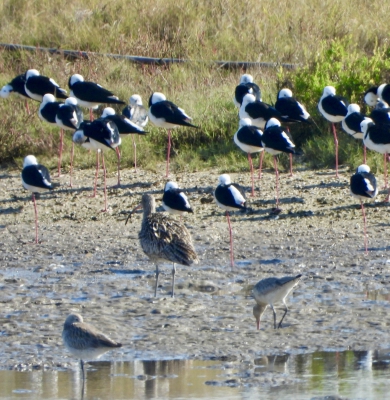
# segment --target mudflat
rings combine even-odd
[[[144,192],[154,193],[161,212],[161,199],[165,181],[162,166],[160,174],[144,171],[122,170],[122,189],[108,189],[109,212],[103,213],[103,185],[99,186],[97,197],[91,199],[94,170],[75,170],[73,188],[68,187],[69,175],[52,180],[60,185],[38,199],[40,245],[34,244],[34,210],[29,193],[21,187],[20,171],[0,170],[0,368],[30,369],[67,367],[74,361],[64,348],[61,337],[63,323],[70,312],[78,312],[89,322],[123,344],[123,348],[107,353],[103,360],[161,359],[179,357],[191,359],[220,359],[240,362],[253,360],[254,355],[312,352],[318,350],[366,350],[390,347],[389,324],[390,244],[389,205],[382,190],[375,203],[366,203],[369,240],[369,255],[364,253],[363,224],[360,206],[349,194],[349,181],[352,171],[341,169],[340,178],[336,180],[334,170],[295,170],[293,178],[284,172],[280,174],[281,214],[273,216],[275,178],[273,170],[265,170],[261,180],[256,180],[256,197],[250,197],[250,172],[231,174],[231,179],[246,188],[248,211],[234,213],[231,218],[234,234],[235,267],[231,269],[229,261],[229,237],[226,218],[213,199],[213,191],[218,183],[219,171],[172,174],[172,179],[185,189],[195,212],[182,218],[191,233],[200,262],[190,267],[177,266],[175,298],[170,297],[172,264],[161,264],[160,284],[156,299],[154,295],[155,267],[143,253],[138,240],[142,211],[134,213],[125,226],[128,212],[138,205]],[[252,312],[254,301],[250,292],[254,284],[264,277],[294,275],[303,274],[302,280],[288,298],[289,311],[281,329],[274,330],[272,310],[265,311],[258,332]],[[116,184],[116,174],[110,171],[108,184]],[[277,307],[277,318],[281,318],[284,307]],[[382,176],[377,176],[379,185],[383,185]]]

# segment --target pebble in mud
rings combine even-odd
[[[388,207],[379,202],[367,207],[370,254],[364,257],[363,238],[355,224],[361,224],[361,215],[349,193],[348,180],[334,181],[334,171],[297,171],[291,179],[281,172],[281,179],[290,182],[288,196],[281,198],[282,218],[270,220],[268,213],[274,201],[274,176],[272,170],[265,171],[261,184],[261,194],[248,202],[252,213],[232,215],[237,263],[232,271],[224,248],[229,248],[226,223],[214,204],[210,192],[222,171],[210,171],[172,175],[186,191],[196,213],[185,218],[200,258],[199,265],[180,268],[177,273],[176,299],[169,299],[172,264],[161,264],[159,299],[155,302],[153,297],[154,269],[137,243],[142,215],[136,212],[125,226],[128,211],[134,208],[145,191],[153,192],[161,199],[165,180],[158,174],[141,170],[139,175],[123,170],[123,190],[110,192],[110,203],[119,205],[107,214],[100,213],[102,189],[98,189],[98,199],[87,198],[93,170],[75,171],[75,189],[68,189],[66,174],[58,180],[62,186],[51,195],[42,195],[40,201],[43,211],[40,220],[40,246],[32,245],[34,215],[29,206],[18,212],[1,212],[0,280],[1,295],[0,362],[4,367],[33,369],[35,364],[49,369],[72,366],[62,344],[60,333],[64,317],[71,312],[81,312],[92,324],[110,326],[107,335],[126,338],[117,356],[122,360],[174,357],[218,358],[237,365],[271,354],[347,348],[357,351],[387,346],[390,317],[388,311],[390,250],[388,243],[390,231]],[[288,298],[289,318],[284,327],[276,333],[272,327],[272,312],[264,316],[267,322],[258,333],[252,313],[253,301],[249,289],[262,278],[300,273],[304,276],[299,288]],[[12,171],[9,178],[0,180],[0,200],[7,203],[6,209],[16,210],[22,204],[19,171]],[[246,383],[245,375],[224,377],[222,381],[236,380],[239,384],[268,382],[273,385],[272,376],[256,376],[247,363],[244,371],[252,372]],[[232,179],[250,190],[250,174],[231,174]],[[109,183],[116,183],[116,171],[109,171]],[[328,188],[335,183],[341,185],[333,193]],[[283,378],[273,376],[277,385]],[[336,209],[343,210],[336,220]],[[78,219],[58,218],[65,215]],[[37,343],[46,345],[37,350]],[[195,197],[190,189],[196,187]],[[35,362],[28,359],[33,353]],[[350,176],[344,169],[342,176]]]

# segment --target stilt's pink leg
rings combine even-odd
[[[290,177],[294,176],[293,175],[293,169],[292,167],[293,161],[292,155],[293,156],[290,152],[289,156],[290,162]]]
[[[34,206],[35,216],[35,243],[38,244],[38,214],[37,210],[36,201],[34,193],[32,193],[32,197]]]
[[[334,124],[335,123],[331,123],[334,137],[335,151],[336,170],[336,177],[339,178],[338,169],[338,140],[337,135],[336,128]]]
[[[387,189],[388,187],[388,181],[387,164],[387,155],[388,157],[387,151],[384,155],[384,189]],[[388,201],[388,199],[387,197],[385,201]]]
[[[276,191],[276,206],[278,209],[279,203],[279,176],[277,164],[277,156],[274,156],[274,165],[276,177],[276,183],[275,187]]]
[[[262,175],[262,166],[264,154],[264,150],[260,152],[261,154],[259,158],[259,179],[261,179]]]
[[[61,127],[60,132],[60,142],[59,151],[58,168],[58,177],[62,176],[61,175],[62,156],[63,149],[64,133],[64,131]]]
[[[364,207],[362,200],[361,201],[361,206],[363,218],[364,226],[364,238],[365,250],[365,254],[368,255],[368,242],[367,238],[366,221],[366,217]]]
[[[134,157],[134,168],[136,173],[137,171],[137,157],[136,150],[137,144],[136,146],[135,136],[138,136],[134,134],[132,136],[133,143]]]
[[[250,153],[247,153],[248,157],[249,164],[250,166],[251,182],[252,189],[251,192],[251,196],[254,197],[254,182],[253,169],[253,165],[252,158]]]
[[[170,158],[171,140],[171,131],[169,128],[168,133],[168,139],[167,156],[166,172],[166,176],[168,179],[169,173],[169,164]]]
[[[102,162],[104,177],[104,209],[100,211],[105,212],[109,211],[108,210],[107,203],[107,194],[106,177],[106,170],[104,158],[104,154],[102,151]]]
[[[230,212],[226,211],[226,215],[228,223],[230,239],[230,258],[231,268],[235,267],[234,266],[234,261],[233,244],[233,234],[231,226],[229,213]]]

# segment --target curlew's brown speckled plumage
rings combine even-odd
[[[106,352],[122,346],[122,344],[115,341],[106,336],[106,335],[91,325],[83,322],[83,317],[79,314],[75,313],[69,315],[65,321],[62,336],[65,346],[75,357],[79,358],[82,372],[83,380],[84,376],[83,359],[88,360],[97,359]]]
[[[155,212],[155,200],[153,196],[145,193],[142,197],[142,201],[141,205],[144,212],[143,219],[139,236],[141,246],[144,252],[156,265],[156,273],[155,296],[156,296],[159,272],[158,265],[161,261],[170,261],[173,263],[172,276],[172,297],[174,297],[175,263],[188,266],[199,261],[192,242],[191,236],[184,224],[164,214]]]

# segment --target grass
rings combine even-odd
[[[369,86],[388,81],[390,68],[386,11],[390,5],[337,0],[285,2],[276,7],[266,2],[240,2],[229,0],[187,2],[183,0],[153,0],[135,1],[130,5],[123,0],[104,2],[93,0],[79,2],[71,0],[59,10],[57,2],[48,1],[7,0],[0,4],[0,31],[3,42],[39,46],[155,57],[181,57],[199,61],[193,63],[168,66],[141,66],[124,61],[92,56],[88,59],[68,60],[60,56],[52,56],[37,49],[36,53],[0,51],[0,85],[7,84],[14,76],[34,67],[44,75],[51,76],[66,89],[69,76],[76,72],[112,90],[125,101],[134,93],[140,93],[146,103],[152,91],[160,91],[187,111],[199,129],[179,129],[174,132],[172,168],[179,171],[218,167],[223,172],[248,169],[246,155],[236,148],[232,139],[238,125],[237,111],[232,102],[233,91],[243,71],[221,69],[209,62],[213,60],[233,60],[291,62],[300,64],[296,70],[270,69],[254,69],[249,71],[261,87],[264,101],[275,103],[277,91],[282,87],[290,87],[298,99],[306,106],[320,128],[320,132],[311,126],[293,126],[291,132],[297,145],[304,153],[303,162],[313,168],[334,167],[333,140],[327,122],[318,114],[317,103],[324,86],[331,85],[353,102],[362,103],[362,95]],[[58,129],[41,122],[36,115],[37,103],[29,102],[34,114],[27,116],[21,99],[12,97],[6,100],[0,99],[0,164],[21,166],[25,154],[35,154],[41,162],[54,169],[56,164]],[[149,125],[147,129],[149,134],[138,142],[138,165],[156,170],[165,161],[166,133]],[[361,161],[361,143],[340,132],[340,162],[355,168]],[[123,166],[132,166],[132,140],[125,139],[122,146]],[[76,156],[82,167],[93,166],[95,157],[78,148]],[[369,164],[380,169],[382,156],[369,152]],[[110,168],[115,168],[115,155],[108,155]],[[70,147],[71,137],[68,132],[65,146]],[[281,164],[287,169],[287,158]],[[370,23],[376,21],[374,31]]]

